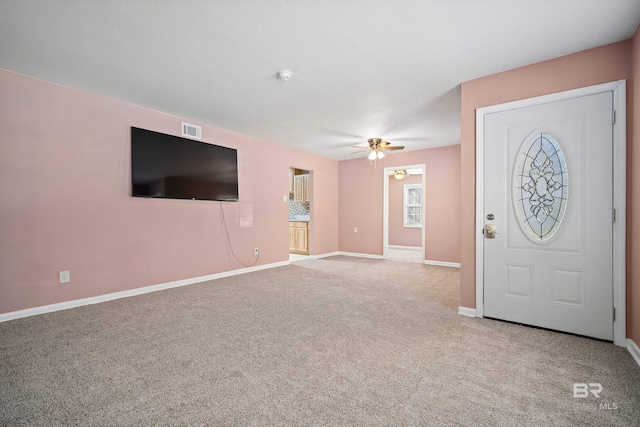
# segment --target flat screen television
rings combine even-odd
[[[203,142],[160,133],[131,126],[131,159],[132,197],[227,201],[239,201],[238,182],[237,150]]]

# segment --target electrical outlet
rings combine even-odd
[[[259,255],[259,248],[254,248],[254,255]]]
[[[357,227],[354,227],[353,232],[355,233],[359,232],[358,231]]]
[[[60,284],[69,283],[70,281],[70,272],[68,271],[63,271],[59,272],[59,282]]]

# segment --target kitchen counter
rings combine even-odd
[[[308,215],[290,215],[289,217],[289,221],[304,222],[309,222],[310,220],[310,216]]]

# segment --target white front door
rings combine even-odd
[[[486,224],[484,238],[484,316],[609,340],[613,340],[613,225],[613,182],[612,91],[484,115],[484,216]]]

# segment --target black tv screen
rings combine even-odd
[[[131,132],[131,152],[132,196],[136,197],[228,201],[238,201],[238,181],[237,150],[207,143],[132,127]]]

